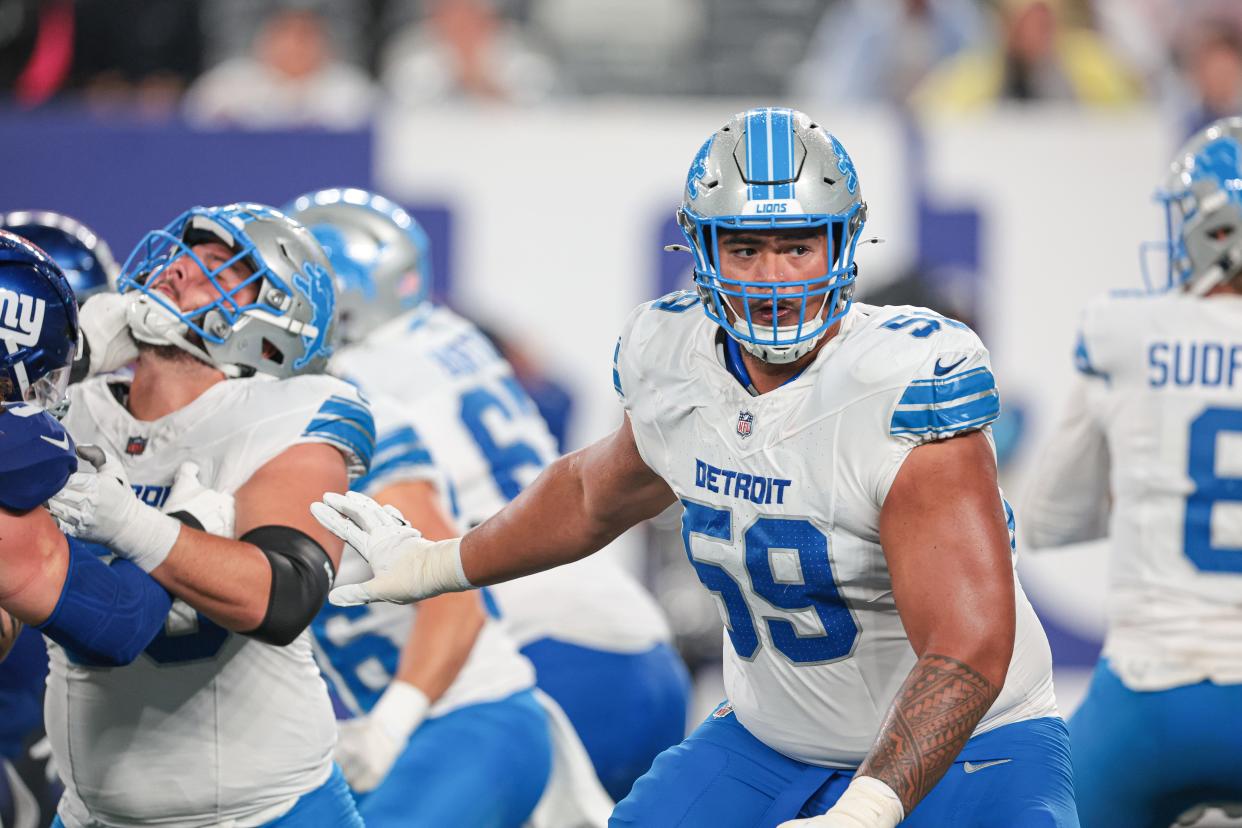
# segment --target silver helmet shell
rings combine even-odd
[[[335,288],[331,267],[321,247],[307,229],[274,208],[252,202],[216,207],[193,207],[164,228],[148,233],[126,260],[117,288],[136,297],[128,312],[131,331],[139,342],[177,346],[234,377],[257,372],[280,378],[323,371],[331,354],[335,314]],[[181,309],[156,288],[165,270],[184,255],[190,257],[217,290],[218,298],[200,307]],[[191,248],[205,241],[220,241],[232,251],[232,256],[213,270]],[[229,289],[217,277],[239,262],[252,272],[246,279]],[[250,285],[257,285],[257,295],[249,303],[242,297]]]
[[[1164,188],[1156,196],[1165,206],[1170,286],[1181,285],[1190,292],[1201,294],[1242,272],[1242,117],[1231,117],[1216,121],[1190,138],[1174,156]]]
[[[305,194],[292,201],[285,209],[293,217],[306,226],[322,245],[333,267],[338,288],[338,334],[343,344],[356,343],[381,325],[424,302],[431,282],[430,247],[428,236],[419,223],[403,208],[383,196],[355,188],[329,188]]]
[[[703,143],[690,166],[678,222],[694,256],[694,280],[708,316],[755,357],[771,363],[789,363],[808,353],[850,307],[856,274],[854,254],[867,215],[855,166],[839,140],[801,111],[766,106],[735,115]],[[826,273],[807,280],[777,282],[728,278],[719,271],[719,231],[750,230],[785,230],[798,228],[817,230],[826,234],[829,266]],[[774,321],[778,304],[796,303],[800,307],[797,325],[758,325],[752,318],[752,307],[770,303]]]

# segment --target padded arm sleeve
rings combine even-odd
[[[161,631],[172,605],[172,596],[151,577],[130,561],[118,558],[109,564],[100,559],[96,552],[105,549],[68,537],[69,565],[62,593],[53,612],[37,629],[67,650],[76,662],[90,666],[112,667],[130,664]]]
[[[268,605],[262,624],[245,634],[274,646],[286,646],[294,641],[310,623],[322,607],[335,576],[335,571],[329,555],[314,539],[297,529],[285,526],[261,526],[246,532],[240,539],[258,547],[268,559],[272,574]]]

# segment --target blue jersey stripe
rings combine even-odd
[[[619,357],[622,340],[618,339],[613,356],[613,365],[612,374],[615,391],[619,397],[624,398],[621,380],[619,372]]]
[[[989,369],[984,366],[963,373],[933,380],[915,380],[905,391],[898,404],[909,405],[946,404],[954,400],[975,395],[995,388],[995,380]]]
[[[414,428],[408,425],[397,429],[387,431],[377,440],[375,452],[377,456],[394,448],[410,449],[414,447],[423,448],[424,444]]]
[[[947,407],[894,412],[890,426],[890,434],[915,433],[947,433],[969,428],[976,428],[995,420],[1000,410],[999,394],[992,392],[981,398],[959,405]]]
[[[787,109],[773,109],[770,119],[772,137],[770,144],[772,150],[773,162],[772,180],[777,182],[794,179],[794,153],[792,112]],[[787,183],[772,186],[772,199],[789,199],[793,197],[793,184]]]
[[[374,453],[375,441],[374,426],[368,413],[366,423],[355,420],[320,418],[312,421],[307,427],[303,435],[319,437],[345,448],[355,455],[369,469]]]
[[[375,464],[368,474],[354,481],[350,488],[359,491],[365,491],[372,483],[400,469],[422,469],[434,471],[435,468],[430,453],[423,449],[408,452],[381,460]]]

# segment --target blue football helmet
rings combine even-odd
[[[1168,287],[1180,286],[1199,295],[1242,272],[1242,116],[1217,120],[1190,138],[1175,155],[1164,187],[1155,196],[1165,209],[1166,229],[1165,251],[1168,257]]]
[[[79,303],[95,293],[115,287],[119,273],[119,267],[107,243],[89,228],[69,216],[49,211],[15,211],[0,215],[0,229],[8,230],[33,242],[55,261],[71,285]]]
[[[343,343],[357,342],[384,323],[421,304],[426,299],[431,279],[429,238],[422,227],[408,212],[385,197],[357,188],[328,188],[302,195],[284,207],[288,214],[305,225],[323,246],[336,274],[338,293],[338,333]]]
[[[694,281],[708,316],[757,358],[774,363],[789,363],[810,352],[827,331],[849,311],[856,277],[855,250],[867,215],[853,161],[838,140],[804,114],[787,108],[757,108],[735,115],[700,147],[689,169],[682,205],[676,215],[694,258]],[[742,230],[781,230],[797,228],[821,231],[826,235],[829,266],[826,273],[807,280],[779,282],[723,277],[718,266],[719,232]],[[752,303],[769,303],[775,321],[779,302],[787,307],[795,301],[799,309],[797,325],[760,325],[752,319]]]
[[[162,229],[149,232],[128,257],[118,282],[120,292],[137,294],[129,313],[130,330],[138,342],[159,345],[175,345],[223,371],[229,377],[259,372],[279,377],[323,371],[330,356],[335,314],[335,290],[331,267],[320,245],[303,226],[271,207],[250,202],[217,207],[194,207]],[[217,298],[197,308],[179,308],[167,295],[157,289],[168,267],[187,256],[215,288]],[[192,248],[207,242],[223,243],[232,254],[213,269]],[[230,289],[218,277],[237,264],[250,274]]]
[[[0,229],[0,390],[6,403],[23,402],[54,411],[62,402],[79,341],[78,310],[71,286],[52,258],[28,240]]]

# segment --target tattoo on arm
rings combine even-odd
[[[934,654],[927,654],[920,658],[902,686],[881,727],[877,740],[857,773],[884,781],[900,797],[907,815],[936,784],[954,761],[976,726],[995,700],[1000,689],[966,664],[950,657]]]

